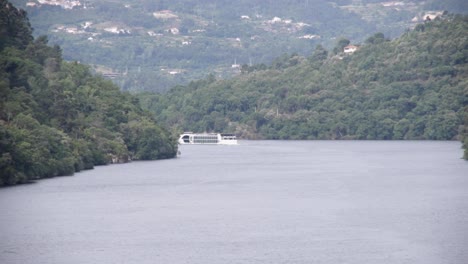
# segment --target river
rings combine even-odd
[[[41,180],[36,183],[0,189],[0,264],[136,263],[292,263],[371,264],[380,263],[463,264],[468,262],[468,162],[461,159],[462,153],[460,142],[416,141],[241,141],[239,146],[180,146],[181,156],[175,159],[104,166],[72,176]]]

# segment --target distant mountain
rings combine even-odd
[[[359,46],[349,45],[349,40],[341,39],[331,51],[318,46],[311,56],[290,55],[279,57],[270,66],[260,65],[249,66],[245,65],[241,68],[242,74],[229,80],[219,80],[214,76],[183,86],[178,86],[161,95],[144,94],[139,97],[145,106],[156,114],[159,120],[178,131],[212,131],[233,132],[242,138],[255,139],[375,139],[383,140],[402,139],[459,140],[465,136],[465,148],[467,144],[468,111],[468,16],[444,14],[440,17],[420,24],[397,39],[389,40],[380,32],[369,37]]]
[[[163,91],[174,85],[203,77],[211,73],[223,78],[237,75],[241,64],[269,64],[275,58],[285,53],[297,53],[301,55],[310,55],[318,43],[330,49],[340,37],[345,37],[355,43],[361,43],[372,32],[381,32],[392,39],[428,17],[433,18],[446,10],[454,9],[458,12],[467,12],[465,1],[405,1],[297,0],[278,1],[266,0],[241,0],[237,1],[219,0],[186,1],[180,0],[167,1],[142,0],[138,1],[106,0],[13,0],[14,4],[25,9],[29,13],[35,36],[48,34],[51,42],[64,48],[64,58],[94,65],[94,70],[112,79],[125,90],[140,90]]]

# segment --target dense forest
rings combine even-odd
[[[340,39],[331,51],[319,45],[310,57],[303,57],[296,54],[281,56],[270,65],[242,65],[242,75],[229,80],[218,80],[213,76],[171,89],[166,95],[146,94],[140,98],[145,107],[152,110],[160,121],[179,131],[206,131],[233,132],[244,138],[255,139],[378,139],[383,140],[396,139],[461,140],[464,132],[463,121],[468,99],[468,16],[446,14],[440,18],[420,24],[397,39],[389,40],[381,33],[372,34],[354,53],[344,53],[342,49],[350,43],[348,39]]]
[[[463,122],[462,133],[461,131],[462,146],[464,150],[464,159],[468,160],[468,84],[464,89],[464,97],[463,101],[464,107]]]
[[[257,0],[201,0],[197,1],[179,0],[140,0],[136,1],[118,0],[41,0],[11,0],[14,4],[28,10],[36,35],[48,35],[51,43],[60,45],[64,50],[63,56],[66,60],[77,61],[93,65],[93,70],[113,79],[125,91],[165,91],[176,84],[186,84],[191,80],[203,79],[210,73],[215,73],[217,78],[227,78],[239,74],[237,64],[269,64],[277,57],[284,53],[297,53],[304,56],[311,53],[317,44],[331,49],[339,36],[346,37],[354,43],[360,43],[372,32],[381,32],[390,37],[395,37],[425,18],[426,14],[436,14],[444,10],[460,12],[468,12],[465,0],[440,1],[436,0],[421,1],[417,0],[394,1],[380,0],[289,0],[285,1]]]
[[[6,0],[0,0],[0,186],[22,183],[41,178],[72,174],[83,169],[90,169],[94,166],[137,159],[141,160],[170,158],[176,156],[177,148],[175,139],[163,128],[157,124],[151,114],[142,110],[137,98],[127,93],[120,92],[119,88],[107,80],[91,74],[89,67],[76,62],[65,62],[62,58],[62,52],[60,46],[49,46],[47,37],[32,38],[32,30],[26,12],[16,8]]]
[[[465,89],[465,101],[464,120],[464,126],[462,136],[462,140],[464,152],[464,159],[468,160],[468,101],[468,92],[466,88]]]

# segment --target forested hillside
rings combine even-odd
[[[463,148],[464,150],[464,159],[468,160],[468,90],[466,87],[465,90],[465,101],[464,120],[464,125],[462,137]]]
[[[135,1],[119,0],[11,0],[29,12],[36,35],[48,35],[51,42],[64,48],[64,58],[94,65],[92,69],[109,77],[124,90],[139,91],[165,91],[174,85],[204,78],[210,73],[215,73],[217,78],[226,78],[239,74],[238,64],[270,64],[273,59],[284,53],[297,53],[304,56],[310,55],[317,43],[331,49],[338,37],[346,37],[354,43],[360,43],[372,32],[381,32],[390,37],[396,37],[428,16],[432,18],[446,10],[457,12],[468,12],[468,8],[465,0],[440,1],[436,0],[421,1],[417,0],[392,1],[384,0],[292,0],[282,1],[260,0],[202,0],[198,1],[180,0],[139,0]]]
[[[180,131],[202,131],[234,132],[243,138],[284,139],[420,139],[443,140],[461,139],[464,109],[467,104],[468,70],[468,16],[446,14],[440,18],[417,25],[414,30],[407,32],[395,40],[387,40],[381,32],[371,36],[353,53],[344,53],[342,48],[350,43],[347,39],[340,39],[333,50],[329,51],[319,45],[309,58],[296,55],[285,55],[275,60],[271,66],[259,65],[253,66],[243,65],[241,76],[228,80],[217,80],[214,76],[183,86],[175,87],[165,95],[147,95],[143,97],[145,106],[156,113],[159,120]]]
[[[0,186],[22,183],[41,178],[72,174],[77,171],[92,168],[96,165],[127,161],[133,159],[157,159],[174,157],[177,150],[176,142],[165,129],[156,124],[151,115],[140,108],[137,98],[129,94],[120,92],[119,88],[107,80],[92,75],[88,67],[79,63],[63,61],[60,46],[48,46],[46,36],[33,39],[29,22],[25,12],[14,7],[7,0],[0,0]]]

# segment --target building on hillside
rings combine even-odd
[[[269,23],[274,24],[274,23],[278,23],[282,22],[282,19],[278,17],[274,17],[273,19],[269,21]]]
[[[170,30],[169,28],[169,32],[174,35],[178,35],[180,32],[178,28],[171,28]]]
[[[443,11],[433,11],[429,12],[426,12],[423,16],[423,20],[433,20],[438,17],[443,15]]]
[[[155,12],[154,11],[153,16],[158,19],[167,20],[172,19],[176,19],[179,17],[170,10],[160,10],[162,11]]]
[[[345,46],[343,50],[344,53],[349,53],[349,54],[353,53],[360,48],[356,47],[358,46],[352,45],[347,45],[349,46]]]
[[[297,38],[302,39],[318,39],[322,38],[318,35],[306,34],[308,35],[305,35]]]
[[[434,19],[443,15],[445,13],[442,11],[429,11],[419,15],[412,18],[411,21],[417,23],[424,21],[430,20],[434,20]]]

